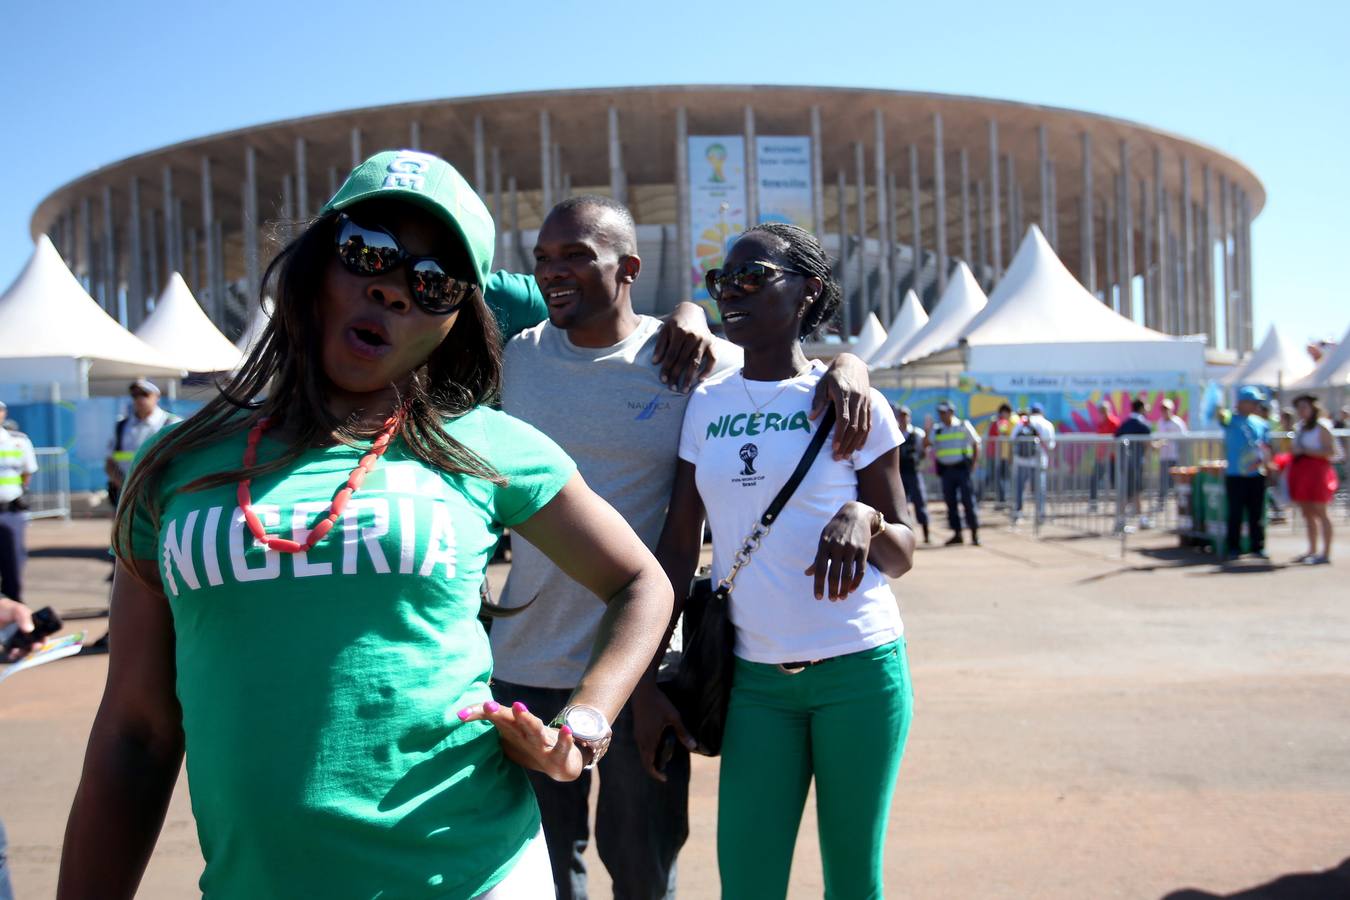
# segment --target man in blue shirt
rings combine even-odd
[[[1262,559],[1269,558],[1264,548],[1264,530],[1262,518],[1265,493],[1265,471],[1271,455],[1269,439],[1270,423],[1256,414],[1263,397],[1259,389],[1248,386],[1239,390],[1236,414],[1226,409],[1219,410],[1216,416],[1225,433],[1226,468],[1227,527],[1225,559],[1234,559],[1239,556],[1242,520],[1246,517],[1250,535],[1250,547],[1253,555]]]

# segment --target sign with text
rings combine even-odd
[[[757,136],[756,141],[758,196],[758,222],[781,222],[793,224],[808,230],[814,229],[813,206],[811,140],[810,136]]]

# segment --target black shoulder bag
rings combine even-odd
[[[683,610],[683,655],[675,677],[668,685],[662,685],[679,713],[686,728],[698,743],[700,753],[716,757],[721,751],[732,685],[735,630],[729,614],[729,602],[737,572],[747,564],[816,459],[834,424],[835,413],[832,405],[827,409],[799,463],[736,553],[729,572],[714,590],[710,577],[697,578],[693,583]]]

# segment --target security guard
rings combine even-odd
[[[897,418],[904,440],[899,448],[900,472],[906,498],[914,507],[916,520],[922,528],[924,544],[930,543],[929,520],[925,487],[919,472],[919,468],[928,449],[927,437],[924,429],[913,425],[911,410],[906,405],[897,408]]]
[[[0,427],[0,593],[18,602],[22,602],[22,578],[27,559],[26,536],[28,503],[24,496],[32,476],[38,469],[32,444],[26,435],[10,427]],[[4,424],[8,408],[0,401],[0,425]]]
[[[129,386],[129,393],[132,399],[132,409],[131,414],[118,420],[105,462],[105,472],[108,477],[109,497],[111,503],[116,506],[131,463],[142,444],[166,425],[179,421],[180,417],[167,412],[159,407],[160,389],[147,379],[138,379]]]
[[[966,524],[970,528],[973,544],[979,546],[978,528],[979,524],[973,494],[972,473],[981,442],[979,435],[970,423],[955,416],[953,406],[944,400],[938,407],[940,422],[933,428],[932,441],[948,514],[949,527],[954,531],[954,536],[946,542],[947,546],[964,544],[958,499],[965,512]]]

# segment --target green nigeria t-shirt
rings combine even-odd
[[[503,345],[517,334],[540,323],[548,317],[547,305],[533,276],[499,270],[491,274],[484,286],[483,294],[485,302],[496,316],[501,333]]]
[[[539,811],[523,769],[505,758],[492,725],[459,722],[457,710],[490,699],[491,654],[477,615],[484,570],[503,526],[519,524],[552,499],[576,469],[564,452],[535,428],[497,411],[478,408],[447,424],[447,433],[480,455],[507,479],[504,486],[430,468],[394,441],[326,538],[308,553],[282,554],[257,546],[237,506],[235,484],[189,493],[180,487],[202,475],[239,468],[244,450],[244,431],[174,460],[155,490],[161,514],[157,533],[143,514],[133,524],[133,554],[157,561],[175,628],[177,675],[191,797],[206,865],[199,884],[207,898],[469,898],[500,881],[539,827]],[[304,541],[361,454],[341,445],[308,451],[283,474],[260,477],[251,486],[253,508],[269,533]],[[264,436],[258,454],[263,462],[279,457],[282,445]]]

